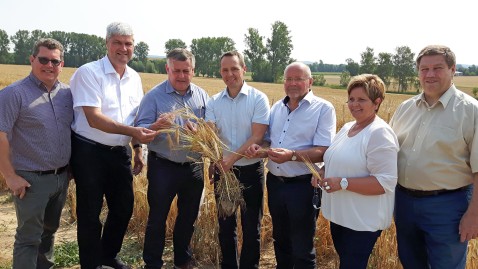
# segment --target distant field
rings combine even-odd
[[[398,260],[396,247],[395,230],[393,224],[389,229],[385,230],[376,245],[369,262],[369,268],[388,268],[397,269],[402,268]],[[316,235],[314,239],[319,267],[328,269],[337,268],[338,259],[333,249],[332,240],[328,231],[328,222],[321,216],[318,221]],[[215,212],[208,213],[202,208],[196,231],[207,231],[203,234],[196,232],[192,244],[200,246],[194,250],[196,256],[202,251],[206,252],[204,260],[214,261],[217,257],[217,243],[214,239],[212,244],[204,244],[205,240],[212,236],[207,233],[216,220]],[[337,117],[337,130],[345,123],[352,120],[345,102],[347,98],[345,90],[339,90],[328,87],[314,87],[313,90],[315,94],[331,102],[335,106]],[[142,181],[135,180],[135,189],[142,190],[135,194],[135,208],[141,208],[135,212],[130,225],[130,231],[138,235],[138,240],[141,241],[144,234],[144,220],[147,216],[145,191],[146,181],[143,173]],[[0,89],[28,75],[31,70],[31,66],[0,65]],[[388,121],[399,104],[410,97],[409,95],[387,94],[379,112],[379,116]],[[283,85],[279,84],[248,82],[248,83],[264,92],[269,98],[271,104],[284,97]],[[202,87],[211,95],[221,91],[225,86],[221,79],[215,79],[196,77],[192,82]],[[263,248],[270,247],[272,226],[266,202],[262,227],[262,233],[261,240]],[[146,93],[153,87],[166,79],[167,75],[140,73],[143,85],[143,89]],[[473,87],[478,87],[478,76],[474,77],[455,77],[455,84],[470,94]],[[478,256],[477,258],[478,240],[472,240],[469,244],[469,252],[467,264],[467,269],[477,268]],[[67,84],[76,68],[64,68],[59,79]],[[339,75],[325,74],[326,84],[339,84]],[[174,205],[171,212],[175,212]]]

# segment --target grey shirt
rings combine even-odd
[[[15,170],[39,171],[57,169],[68,164],[71,152],[71,133],[70,128],[73,118],[72,97],[69,86],[57,81],[52,90],[48,92],[44,85],[31,72],[28,77],[13,83],[0,91],[0,131],[7,133],[11,152],[10,159]]]
[[[175,91],[167,79],[153,88],[145,95],[141,102],[135,122],[135,126],[139,126],[149,128],[157,119],[160,114],[169,112],[187,107],[199,118],[204,118],[206,105],[209,99],[208,94],[200,87],[192,83],[184,96]],[[153,141],[148,144],[148,149],[155,152],[160,156],[166,159],[179,163],[190,162],[194,159],[199,159],[199,155],[183,150],[175,149],[171,149],[166,134],[159,134]],[[174,122],[182,126],[184,125],[184,120],[177,116]]]

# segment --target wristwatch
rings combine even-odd
[[[296,151],[295,150],[291,151],[293,152],[293,154],[291,158],[291,161],[296,161],[297,160]]]
[[[348,182],[347,178],[343,177],[340,182],[340,187],[341,185],[342,190],[346,190],[348,186]]]

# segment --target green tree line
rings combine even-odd
[[[100,59],[106,54],[105,42],[104,38],[94,35],[79,33],[58,31],[46,32],[39,30],[18,30],[14,35],[10,36],[0,28],[0,64],[29,64],[29,56],[36,40],[43,37],[49,37],[59,40],[65,47],[65,67],[78,67],[88,62]],[[415,55],[408,46],[397,47],[394,54],[382,52],[375,56],[374,49],[368,47],[361,54],[361,62],[356,62],[349,58],[345,59],[346,64],[325,64],[322,60],[309,64],[312,72],[332,72],[341,73],[341,86],[346,86],[351,76],[363,73],[373,73],[379,75],[388,87],[393,83],[400,92],[419,87],[416,76],[414,59]],[[293,47],[291,33],[286,24],[280,21],[272,23],[270,37],[262,36],[256,28],[248,28],[244,38],[245,48],[244,52],[247,68],[251,73],[252,80],[259,82],[282,82],[283,71],[286,65],[296,60],[290,57]],[[220,58],[223,53],[230,50],[235,50],[235,43],[230,37],[203,37],[201,38],[193,39],[189,47],[196,58],[196,75],[206,77],[219,77]],[[165,58],[153,59],[148,58],[149,52],[149,45],[141,41],[135,44],[134,59],[128,64],[138,72],[159,73],[166,73],[165,66],[166,62]],[[180,39],[169,39],[165,44],[165,54],[176,47],[187,48],[187,44]],[[478,75],[478,68],[474,65],[466,68],[458,65],[456,69],[466,75]],[[325,85],[326,81],[322,74],[314,75],[315,85]],[[13,44],[13,52],[10,52],[10,44]]]

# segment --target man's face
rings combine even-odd
[[[243,84],[244,76],[246,69],[240,65],[239,58],[236,56],[225,56],[221,61],[220,73],[225,84],[227,85],[228,89],[235,90],[240,90]]]
[[[64,63],[61,59],[61,54],[60,50],[56,49],[51,50],[46,47],[41,46],[37,55],[35,56],[30,56],[30,60],[32,68],[32,72],[34,76],[44,83],[46,87],[50,89],[58,79],[58,77],[62,70]],[[56,66],[51,60],[57,63],[60,61],[60,64]],[[47,62],[43,64],[40,61]]]
[[[310,78],[305,70],[299,66],[292,66],[287,69],[285,74],[284,81],[284,87],[286,95],[292,100],[297,102],[301,100],[308,93],[313,81],[312,78]]]
[[[114,67],[121,67],[126,66],[128,62],[132,59],[134,50],[134,41],[133,36],[123,35],[113,35],[107,40],[106,44],[107,50],[107,54],[110,61]]]
[[[190,60],[180,61],[172,59],[168,59],[166,66],[166,70],[168,75],[168,79],[171,84],[175,90],[184,94],[188,88],[191,82],[192,78],[194,74],[194,69],[191,64]]]
[[[443,55],[431,55],[429,56],[423,56],[420,61],[418,69],[420,83],[426,97],[438,98],[451,86],[456,67],[455,66],[449,67],[448,66]]]

